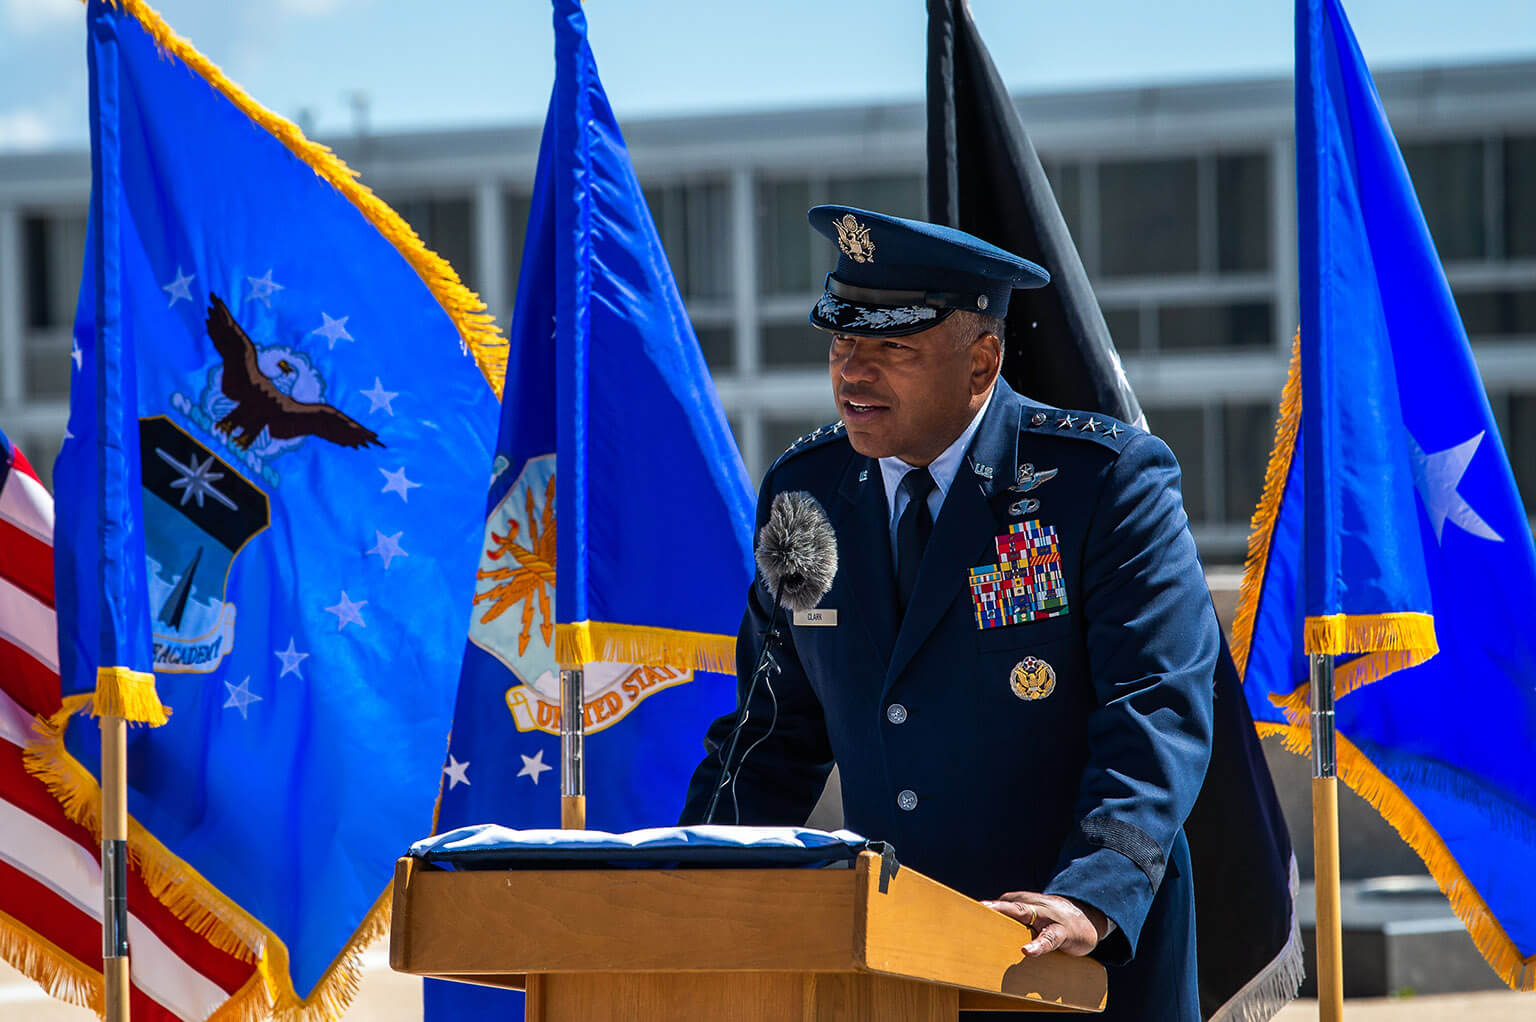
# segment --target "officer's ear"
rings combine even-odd
[[[985,331],[973,341],[969,348],[972,394],[984,394],[993,384],[999,374],[1002,360],[1002,343],[997,334],[991,331]]]

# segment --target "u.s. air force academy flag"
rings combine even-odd
[[[1296,98],[1302,322],[1252,545],[1234,637],[1253,714],[1297,751],[1308,751],[1307,652],[1338,654],[1338,775],[1390,821],[1426,863],[1487,960],[1510,986],[1536,989],[1536,778],[1529,751],[1536,747],[1536,636],[1528,622],[1536,597],[1536,547],[1463,329],[1406,170],[1359,49],[1337,0],[1298,0],[1296,18]]]
[[[699,671],[733,671],[735,637],[751,572],[753,497],[595,65],[579,0],[555,0],[556,80],[542,139],[511,333],[502,416],[471,623],[437,830],[490,821],[518,827],[551,827],[559,823],[559,673],[561,665],[585,667],[587,821],[596,829],[619,831],[674,822],[710,722],[734,706],[734,678]],[[428,980],[426,997],[428,1022],[507,1008],[520,995]]]
[[[490,463],[496,396],[476,361],[496,340],[475,296],[329,153],[253,102],[137,0],[88,5],[93,183],[88,252],[75,329],[70,431],[57,463],[57,601],[65,708],[30,761],[79,819],[95,822],[98,728],[73,712],[89,706],[163,727],[134,729],[127,748],[131,848],[156,896],[224,948],[259,962],[265,979],[239,991],[241,1018],[274,1009],[306,1017],[335,1017],[351,994],[356,950],[384,927],[383,898],[396,856],[429,825],[456,686],[481,521],[477,509]]]

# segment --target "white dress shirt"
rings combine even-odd
[[[986,400],[963,432],[927,467],[936,484],[928,496],[927,501],[932,519],[936,522],[944,500],[962,464],[972,439],[995,393],[995,383]],[[896,553],[896,536],[898,522],[910,499],[899,486],[906,473],[915,467],[896,457],[878,458],[889,509],[889,529],[893,564]]]

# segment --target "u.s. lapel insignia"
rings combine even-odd
[[[859,263],[873,262],[875,245],[870,237],[870,228],[859,223],[852,214],[847,214],[833,222],[838,234],[837,242],[841,251],[850,258]]]
[[[1009,525],[1009,531],[994,538],[999,563],[970,568],[969,583],[977,629],[986,629],[1063,616],[1069,612],[1059,541],[1054,527],[1033,520]]]
[[[1017,697],[1025,701],[1044,699],[1053,693],[1056,682],[1056,674],[1051,665],[1045,661],[1033,656],[1027,656],[1013,667],[1009,677],[1010,688]]]

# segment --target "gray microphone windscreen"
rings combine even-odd
[[[760,531],[755,552],[756,564],[770,591],[791,611],[812,610],[831,587],[837,570],[837,549],[835,533],[822,507],[814,497],[802,490],[779,493],[773,500],[768,519]]]

